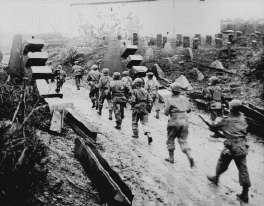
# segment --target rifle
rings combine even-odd
[[[200,115],[198,115],[202,120],[210,129],[212,131],[216,133],[216,135],[220,137],[221,138],[225,138],[223,139],[227,138],[218,130],[212,127],[213,126]]]

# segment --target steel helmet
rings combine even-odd
[[[140,86],[143,84],[143,80],[140,78],[136,78],[133,83],[134,84]]]
[[[113,79],[118,80],[120,79],[120,73],[118,72],[114,72],[113,75]]]
[[[109,73],[109,69],[108,68],[104,68],[102,71],[102,72],[104,75],[108,75]]]
[[[209,85],[216,85],[218,82],[218,78],[215,76],[213,76],[209,78]]]
[[[80,61],[75,61],[74,64],[78,64],[79,62]]]
[[[91,68],[94,70],[97,70],[98,68],[98,67],[95,63],[94,66],[93,64]]]
[[[174,92],[180,92],[181,90],[181,85],[178,83],[175,82],[170,85],[170,90]]]
[[[124,75],[122,76],[128,76],[129,74],[129,72],[128,71],[124,71],[122,74]]]
[[[239,100],[231,100],[233,101],[229,102],[229,109],[231,110],[235,110],[233,109],[237,110],[242,106],[242,102]]]
[[[154,72],[149,72],[147,73],[146,74],[146,75],[151,76],[155,75],[152,73]]]

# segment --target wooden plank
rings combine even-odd
[[[86,142],[78,137],[75,140],[75,146],[74,151],[75,155],[82,165],[85,171],[94,184],[97,188],[102,199],[105,202],[110,206],[127,206],[132,205],[133,196],[131,191],[125,183],[121,179],[119,175],[113,170],[111,168],[107,162],[100,154],[94,146],[92,145],[87,146],[85,143]]]
[[[89,122],[82,116],[77,113],[74,109],[70,108],[66,108],[65,111],[65,118],[67,122],[71,126],[72,126],[75,131],[76,132],[81,136],[86,139],[86,138],[91,139],[92,142],[96,142],[97,134],[99,131],[98,127]]]

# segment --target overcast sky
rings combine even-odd
[[[0,33],[38,33],[59,31],[70,35],[76,35],[77,31],[77,24],[78,16],[72,7],[68,4],[75,1],[87,2],[92,0],[0,0]],[[264,0],[221,0],[221,18],[240,18],[247,19],[251,17],[256,18],[264,17]],[[163,1],[173,1],[171,0],[160,0]]]

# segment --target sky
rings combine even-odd
[[[7,33],[12,35],[16,33],[37,33],[60,32],[68,36],[74,36],[78,35],[78,12],[75,11],[83,8],[79,7],[73,8],[69,4],[76,1],[87,2],[92,0],[0,0],[0,34]],[[255,18],[264,18],[264,0],[221,0],[221,18],[238,18],[247,19],[252,17]],[[159,0],[170,2],[173,0]],[[187,1],[194,1],[192,0],[184,0]],[[145,26],[147,28],[147,22]]]

